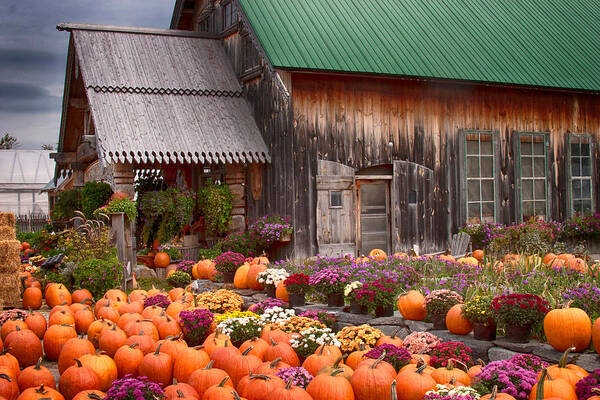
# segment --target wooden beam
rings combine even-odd
[[[74,108],[82,110],[84,110],[88,108],[87,100],[83,98],[71,98],[69,101],[69,105]]]
[[[58,152],[54,153],[50,153],[50,158],[55,160],[57,164],[58,163],[65,164],[67,163],[76,162],[77,158],[76,153],[74,152]]]
[[[77,161],[85,162],[94,160],[98,157],[96,137],[95,135],[83,135],[80,144],[78,145],[77,152]]]

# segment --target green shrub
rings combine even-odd
[[[50,283],[57,283],[64,284],[71,291],[73,284],[73,278],[72,274],[70,270],[64,270],[60,268],[46,269],[39,268],[32,275],[36,278],[42,283],[43,287]]]
[[[167,281],[171,286],[176,287],[184,287],[190,283],[191,282],[191,278],[189,274],[185,272],[181,271],[176,271],[167,278]]]
[[[81,199],[79,190],[75,189],[67,190],[60,193],[54,205],[51,215],[53,220],[67,220],[72,218],[75,216],[75,212],[82,209]]]
[[[89,181],[84,186],[81,191],[81,210],[87,218],[92,218],[94,211],[100,207],[106,205],[113,192],[109,184],[103,182]]]
[[[94,211],[94,216],[98,217],[102,214],[107,214],[123,212],[127,216],[130,221],[134,221],[137,216],[137,207],[136,203],[131,200],[127,199],[112,199],[107,206],[98,209]]]
[[[95,299],[99,299],[104,295],[106,291],[119,287],[122,281],[123,273],[122,267],[115,257],[109,260],[97,259],[94,258],[79,262],[73,273],[74,283],[75,288],[83,288],[87,289],[91,292]]]
[[[194,196],[176,189],[168,189],[164,191],[154,192],[147,192],[141,197],[139,208],[143,218],[144,224],[142,230],[142,241],[147,244],[154,239],[158,239],[162,243],[168,243],[178,234],[182,231],[185,226],[190,223],[196,201]]]
[[[219,255],[223,252],[219,243],[212,247],[210,248],[203,248],[199,249],[198,253],[198,258],[199,260],[208,259],[213,259]]]

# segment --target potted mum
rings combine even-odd
[[[305,295],[307,290],[309,286],[309,277],[302,273],[296,273],[287,277],[284,281],[284,285],[288,293],[288,298],[290,307],[297,307],[305,305]]]
[[[357,314],[368,314],[368,307],[364,306],[358,302],[356,297],[357,289],[360,289],[363,285],[363,283],[359,281],[355,281],[345,286],[344,292],[344,296],[350,300],[350,313]]]
[[[539,296],[531,294],[524,294],[520,293],[497,296],[493,299],[491,307],[494,319],[505,327],[505,335],[507,340],[516,343],[527,343],[530,338],[530,333],[532,325],[541,322],[549,310],[549,304]]]
[[[361,287],[355,290],[355,295],[356,299],[362,306],[366,306],[370,312],[374,312],[376,317],[388,317],[393,316],[394,310],[394,304],[398,288],[397,283],[395,279],[387,278],[389,279],[381,279],[364,283]]]
[[[224,283],[234,283],[234,277],[238,267],[240,267],[245,261],[244,255],[234,252],[228,251],[214,258],[213,262],[215,263],[215,269],[222,273]]]
[[[287,271],[281,268],[269,268],[264,271],[260,272],[257,277],[257,281],[265,288],[268,296],[272,298],[276,298],[276,288],[280,281],[284,281],[289,275]]]
[[[433,326],[435,330],[446,330],[446,324],[445,317],[449,309],[454,305],[462,303],[463,299],[461,295],[453,291],[447,289],[433,290],[429,295],[426,296],[426,304],[427,312],[432,318]]]
[[[343,307],[344,303],[344,289],[350,278],[350,273],[336,266],[325,268],[310,276],[309,282],[310,286],[314,286],[316,290],[327,295],[328,305],[330,307]]]
[[[479,296],[479,295],[466,302],[462,309],[463,314],[473,325],[474,338],[479,340],[492,341],[496,339],[496,324],[493,318],[491,308],[492,296],[487,295]]]
[[[190,347],[201,345],[208,334],[214,319],[213,313],[206,309],[201,309],[188,310],[184,310],[179,313],[180,324],[184,339]]]

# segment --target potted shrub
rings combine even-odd
[[[491,306],[493,298],[489,295],[479,295],[466,302],[462,309],[463,314],[473,325],[474,338],[479,340],[492,341],[496,339],[496,324],[492,315]]]
[[[293,232],[293,227],[289,220],[278,215],[274,215],[270,216],[264,216],[259,218],[249,227],[249,231],[254,233],[263,239],[267,247],[276,242],[287,243],[291,241],[291,236]]]
[[[245,258],[242,254],[231,252],[225,252],[214,258],[213,262],[215,263],[215,269],[223,274],[223,283],[233,283],[236,270],[245,262]]]
[[[309,277],[302,273],[296,273],[287,277],[284,281],[284,285],[288,293],[289,303],[290,307],[297,307],[305,305],[305,295],[307,290],[309,286]]]
[[[435,290],[426,296],[426,303],[427,313],[431,316],[434,329],[439,330],[446,330],[446,322],[445,318],[448,311],[454,305],[462,303],[463,299],[461,295],[453,291],[446,289],[441,289],[439,290]]]
[[[344,293],[345,297],[349,299],[350,303],[349,311],[354,314],[368,314],[368,308],[360,303],[357,298],[358,289],[360,289],[363,285],[363,283],[359,281],[355,281],[345,286]]]
[[[265,288],[268,296],[272,298],[276,298],[276,288],[280,281],[284,281],[289,275],[285,269],[279,268],[269,268],[264,271],[260,272],[257,277],[257,281]]]
[[[491,307],[494,319],[505,327],[505,336],[508,341],[519,343],[524,343],[529,342],[531,327],[535,324],[540,322],[549,311],[549,304],[537,295],[520,293],[497,296],[493,299]]]
[[[350,278],[350,273],[336,266],[332,266],[323,269],[315,274],[310,276],[309,283],[312,286],[318,291],[327,295],[328,303],[328,307],[342,307],[344,304],[344,289]]]

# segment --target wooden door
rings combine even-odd
[[[391,209],[392,217],[392,230],[393,252],[405,252],[415,249],[420,255],[436,251],[433,232],[434,194],[434,183],[433,170],[418,164],[406,161],[393,161],[393,175],[391,193],[392,205]]]
[[[354,185],[354,168],[332,161],[318,160],[318,173],[316,182],[317,192],[317,211],[316,218],[318,253],[325,256],[336,256],[356,253],[356,223]]]
[[[391,249],[390,230],[390,218],[389,185],[387,180],[357,180],[359,208],[359,217],[360,247],[359,255],[368,255],[371,250],[376,249],[381,249],[389,253]]]

